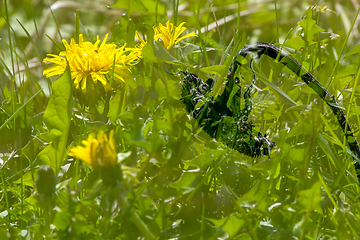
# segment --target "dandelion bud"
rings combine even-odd
[[[41,165],[39,168],[37,175],[36,184],[36,186],[38,194],[51,195],[55,193],[56,183],[56,177],[52,168],[48,165]]]

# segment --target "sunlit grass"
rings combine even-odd
[[[209,99],[222,93],[227,73],[233,57],[245,43],[259,41],[275,43],[274,39],[297,51],[294,56],[318,78],[337,98],[357,136],[360,123],[358,105],[359,53],[354,36],[357,12],[349,7],[353,2],[341,5],[334,1],[326,2],[326,6],[309,8],[305,3],[277,3],[265,2],[252,3],[229,1],[171,1],[167,4],[155,1],[139,1],[145,5],[136,7],[130,16],[122,9],[107,9],[106,4],[99,2],[88,4],[77,12],[80,2],[55,2],[50,9],[41,2],[34,6],[23,0],[22,10],[12,2],[5,1],[2,16],[0,48],[1,71],[0,76],[0,178],[0,239],[139,239],[271,239],[356,239],[360,233],[359,188],[352,157],[337,121],[330,110],[313,91],[279,63],[265,57],[253,64],[257,78],[251,97],[253,106],[250,119],[258,130],[265,134],[277,144],[270,156],[254,158],[241,154],[208,136],[187,111],[181,99],[182,70],[195,73],[202,79],[213,78],[216,82]],[[90,45],[96,45],[97,39],[105,39],[110,32],[106,44],[114,44],[114,49],[126,48],[140,50],[141,54],[127,71],[124,81],[116,81],[116,58],[108,59],[102,73],[106,82],[93,81],[85,68],[81,80],[86,82],[86,92],[82,91],[80,81],[76,83],[66,62],[58,76],[45,77],[42,72],[52,66],[42,62],[49,53],[59,57],[65,49],[60,40],[79,42],[81,33]],[[245,60],[238,79],[244,93],[254,76]],[[98,48],[94,48],[86,62],[90,66],[92,59],[98,57]],[[100,167],[96,164],[109,157],[111,163]],[[165,32],[168,22],[180,28]],[[57,185],[54,193],[51,169],[55,173]],[[91,151],[85,160],[77,150]],[[308,25],[296,25],[301,21],[308,21]],[[154,32],[153,26],[160,27]]]

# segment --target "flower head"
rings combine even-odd
[[[101,167],[107,167],[107,168],[116,166],[117,162],[117,154],[115,148],[114,131],[112,130],[109,135],[109,139],[103,131],[98,132],[97,138],[95,138],[90,134],[87,139],[82,141],[82,143],[85,147],[80,146],[72,147],[70,151],[69,155],[77,158],[82,160],[94,168]]]
[[[157,41],[160,39],[162,40],[166,49],[168,50],[182,40],[189,37],[198,36],[194,33],[190,33],[181,37],[180,36],[186,29],[187,28],[182,26],[186,23],[182,22],[179,26],[174,26],[169,19],[166,25],[167,26],[164,26],[160,23],[158,27],[153,27],[155,35],[154,36],[155,41]]]
[[[66,40],[62,40],[66,50],[62,52],[59,55],[49,54],[42,62],[50,62],[57,65],[44,70],[43,74],[48,77],[64,73],[68,61],[71,72],[71,77],[74,81],[75,86],[78,90],[81,84],[81,89],[86,93],[86,82],[89,76],[96,84],[97,80],[101,82],[106,91],[113,90],[108,81],[109,76],[112,75],[112,70],[114,69],[113,76],[125,82],[126,79],[131,66],[137,63],[139,58],[138,54],[131,48],[125,48],[126,44],[120,48],[116,48],[117,46],[113,43],[107,44],[106,41],[108,33],[101,44],[98,36],[95,44],[83,41],[83,35],[79,34],[79,42],[77,45],[74,39],[71,39],[70,45]]]
[[[137,51],[139,55],[140,58],[141,56],[142,50],[147,43],[148,42],[141,38],[141,37],[138,32],[137,30],[135,33],[135,34],[137,38],[140,42],[140,44],[136,46],[135,45],[134,51]]]

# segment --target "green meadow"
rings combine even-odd
[[[360,239],[360,190],[355,163],[360,159],[349,147],[348,142],[358,140],[360,121],[360,45],[360,4],[354,0],[305,1],[229,0],[136,0],[60,1],[2,0],[0,7],[0,239],[142,239],[146,240],[177,239],[254,239]],[[252,144],[251,139],[217,129],[215,136],[226,136],[221,138],[210,136],[204,127],[202,109],[223,96],[234,57],[247,44],[257,42],[270,43],[285,49],[333,95],[344,113],[356,139],[347,138],[329,106],[299,77],[279,62],[269,57],[252,55],[244,58],[236,72],[236,87],[243,93],[236,96],[235,89],[225,101],[228,108],[236,112],[231,97],[239,97],[238,109],[251,106],[246,122],[274,145],[262,154],[253,155],[238,151],[237,144]],[[188,89],[195,103],[190,112],[185,90],[188,86],[184,78],[191,72],[204,82],[212,83],[210,92],[203,96],[195,94],[192,88]],[[224,117],[223,109],[208,109],[219,118]],[[213,119],[207,118],[213,128],[220,124]]]

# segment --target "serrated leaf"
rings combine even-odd
[[[143,13],[149,12],[148,11],[148,10],[143,4],[141,0],[118,0],[115,4],[110,7],[113,8],[119,8],[126,9],[129,16],[134,12]]]
[[[316,23],[316,21],[311,18],[312,14],[312,10],[313,9],[309,8],[306,13],[307,17],[298,22],[298,25],[302,27],[306,37],[306,39],[310,45],[314,43],[318,40],[315,35],[316,34],[325,31],[325,30],[319,27]]]
[[[49,102],[43,116],[43,119],[50,132],[50,138],[52,138],[52,142],[44,149],[38,154],[37,159],[39,165],[44,164],[50,165],[56,172],[62,164],[62,162],[66,149],[67,140],[73,108],[72,81],[69,67],[67,67],[63,75],[57,80],[52,84],[52,94],[49,100]]]

